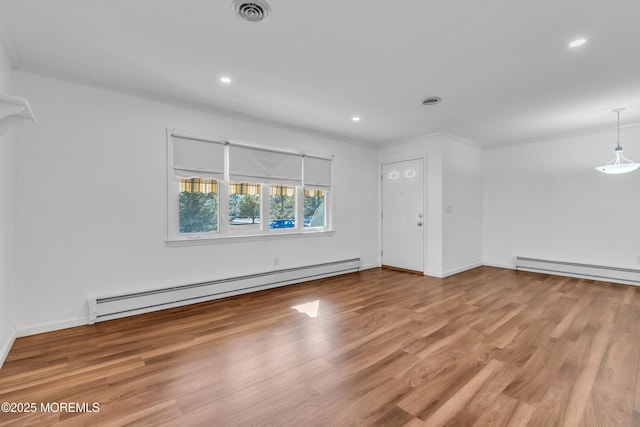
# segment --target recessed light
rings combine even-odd
[[[354,122],[358,122],[360,121],[360,117],[356,116],[354,116],[353,118],[352,116],[352,121]]]
[[[220,78],[220,80],[221,82],[227,84],[232,82],[231,78],[224,76]]]
[[[575,48],[584,45],[587,41],[587,39],[583,38],[579,38],[581,39],[577,39],[571,42],[569,45],[570,48]]]

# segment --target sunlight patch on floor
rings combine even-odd
[[[291,307],[291,308],[296,310],[301,313],[305,314],[312,318],[316,318],[318,316],[319,306],[320,301],[318,300],[313,301],[301,304]]]

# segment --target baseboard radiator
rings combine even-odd
[[[516,259],[516,270],[530,271],[557,275],[591,279],[601,281],[628,284],[640,286],[640,270],[624,268],[575,263],[569,262],[553,261],[522,257],[518,256]]]
[[[119,295],[88,298],[90,323],[108,320],[216,299],[256,291],[360,271],[360,258],[350,259],[295,268],[284,269],[267,272],[180,286]]]

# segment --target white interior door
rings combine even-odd
[[[405,161],[383,164],[382,169],[382,265],[423,272],[424,268],[424,229],[425,225],[424,210],[424,198],[423,159]]]

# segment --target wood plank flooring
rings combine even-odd
[[[48,425],[251,426],[625,426],[640,425],[640,288],[636,287],[483,267],[441,280],[388,270],[378,269],[149,314],[17,339],[0,374],[0,402],[36,403],[38,410],[32,413],[0,413],[0,426]],[[40,402],[99,403],[99,412],[41,411]],[[307,303],[309,315],[291,308]]]

